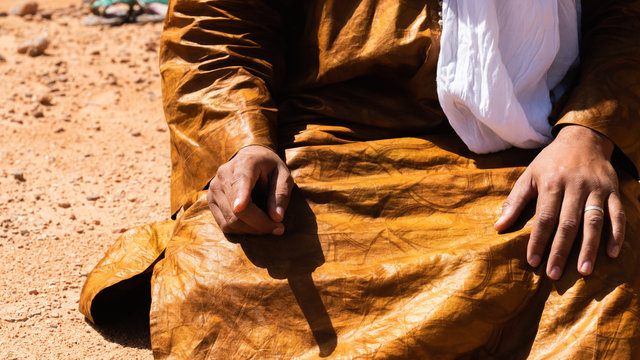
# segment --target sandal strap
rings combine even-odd
[[[149,4],[156,3],[168,5],[169,1],[170,0],[137,0],[137,1],[141,7],[142,5],[143,7]]]

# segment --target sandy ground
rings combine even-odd
[[[80,23],[89,10],[80,6],[80,0],[42,0],[40,6],[52,14],[51,19],[4,16],[0,18],[0,69],[0,274],[0,359],[152,359],[147,323],[137,321],[98,329],[91,326],[77,310],[79,293],[87,274],[121,232],[136,225],[166,219],[169,215],[169,140],[161,108],[157,50],[162,25],[126,25],[119,27],[85,27]],[[18,54],[16,48],[22,41],[47,33],[51,44],[44,55],[36,57]],[[14,1],[0,0],[0,13],[9,9]]]

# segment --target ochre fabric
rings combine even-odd
[[[157,359],[388,358],[427,359],[470,358],[528,358],[533,359],[640,358],[640,252],[640,184],[624,171],[618,172],[627,219],[627,236],[619,258],[611,261],[601,248],[593,275],[584,278],[576,272],[576,248],[561,279],[555,282],[544,276],[544,264],[535,269],[527,265],[524,252],[531,229],[531,211],[511,231],[499,235],[492,229],[502,202],[536,151],[511,150],[489,155],[471,154],[448,126],[436,99],[435,74],[438,50],[437,1],[334,0],[272,1],[179,0],[171,2],[162,42],[161,63],[165,109],[171,132],[172,170],[172,214],[182,209],[176,220],[135,229],[124,234],[90,274],[81,295],[80,309],[91,320],[96,321],[112,298],[122,297],[151,272],[151,342]],[[581,124],[610,137],[634,165],[640,165],[640,89],[637,85],[640,77],[640,1],[583,1],[584,61],[577,86],[556,113],[563,114],[558,124]],[[208,210],[204,190],[218,168],[244,146],[263,145],[281,153],[297,183],[285,219],[286,233],[282,237],[224,236]]]

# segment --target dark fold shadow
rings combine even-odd
[[[149,270],[130,279],[121,282],[102,291],[94,298],[91,308],[92,315],[96,324],[88,323],[108,341],[117,343],[123,346],[144,349],[151,349],[149,321],[149,313],[151,301],[151,266]]]

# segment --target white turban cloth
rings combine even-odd
[[[437,68],[437,86],[439,101],[451,125],[471,151],[478,153],[496,152],[513,146],[521,148],[538,148],[551,142],[551,126],[548,120],[554,95],[563,90],[568,71],[577,64],[579,55],[580,0],[444,0],[442,6],[442,27],[441,46]]]

